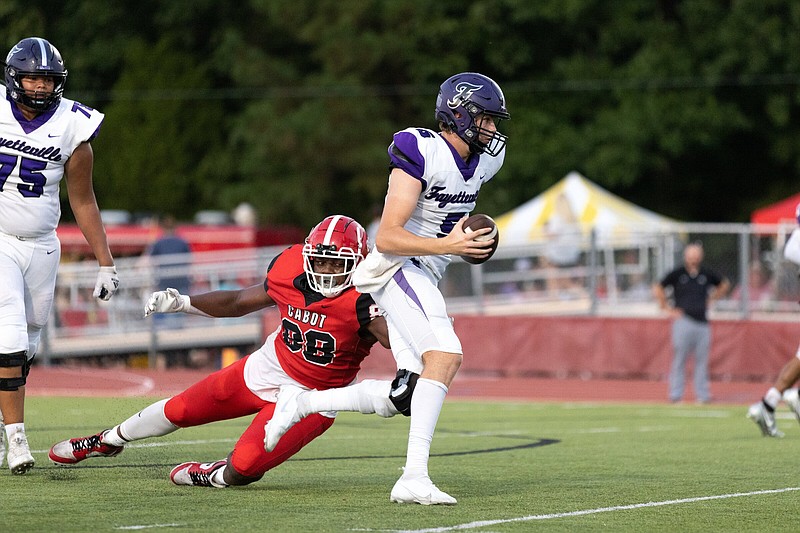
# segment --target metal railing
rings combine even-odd
[[[187,277],[190,283],[189,294],[215,290],[240,288],[263,282],[267,267],[272,258],[286,248],[278,247],[117,259],[116,264],[121,283],[118,293],[107,303],[91,297],[98,267],[94,261],[61,264],[59,268],[54,304],[50,320],[43,334],[38,357],[46,364],[55,359],[83,356],[112,356],[122,354],[146,354],[151,367],[157,353],[169,350],[256,345],[264,339],[263,316],[258,313],[238,318],[213,319],[190,315],[154,315],[145,319],[143,315],[144,304],[152,291],[159,289],[159,280]]]
[[[560,265],[548,259],[550,243],[544,241],[516,247],[500,247],[491,260],[477,267],[458,260],[451,265],[441,284],[450,312],[495,313],[499,312],[592,314],[634,316],[659,314],[650,289],[669,271],[682,264],[683,247],[690,242],[702,242],[705,253],[704,264],[728,278],[734,288],[727,296],[713,305],[713,314],[730,318],[793,319],[800,310],[800,284],[798,280],[798,266],[783,259],[783,246],[794,226],[760,226],[748,224],[695,224],[675,224],[667,231],[654,232],[643,229],[626,233],[623,237],[598,238],[595,232],[571,234],[571,241],[576,250],[574,263]]]
[[[799,312],[800,289],[797,266],[782,259],[782,247],[793,227],[740,224],[679,224],[667,231],[632,231],[622,238],[600,237],[594,232],[571,235],[577,258],[572,264],[558,265],[549,259],[551,242],[535,242],[525,246],[499,248],[491,260],[482,265],[471,265],[456,258],[440,284],[451,314],[473,313],[496,314],[578,314],[622,316],[655,316],[659,313],[650,289],[667,272],[682,262],[682,249],[687,242],[703,241],[706,265],[726,276],[734,287],[730,295],[714,304],[713,316],[742,319],[796,320]],[[259,345],[265,336],[262,313],[234,319],[215,319],[186,315],[143,317],[144,301],[158,286],[157,278],[189,276],[190,294],[219,289],[243,287],[262,282],[270,260],[286,247],[196,253],[192,255],[118,259],[117,268],[122,282],[118,294],[108,302],[101,302],[91,297],[98,266],[92,261],[61,264],[52,316],[43,336],[39,357],[46,362],[60,358],[125,354],[146,354],[151,365],[156,354],[164,350]]]

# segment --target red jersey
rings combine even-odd
[[[276,304],[280,312],[281,322],[280,331],[275,340],[275,349],[279,362],[288,375],[304,386],[321,390],[345,386],[355,379],[363,360],[376,340],[367,329],[367,325],[380,314],[378,308],[370,295],[360,293],[351,287],[334,298],[327,298],[309,288],[303,266],[302,245],[294,245],[277,256],[270,264],[264,284],[268,294]]]

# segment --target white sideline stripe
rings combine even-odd
[[[740,497],[782,493],[796,491],[800,491],[800,487],[790,487],[786,488],[718,495],[652,502],[591,509],[560,513],[556,513],[504,519],[480,521],[443,527],[411,530],[377,529],[351,529],[351,531],[379,531],[395,533],[434,533],[450,531],[471,529],[509,523],[552,519],[595,514],[607,512],[663,506]]]
[[[143,525],[121,526],[116,527],[113,529],[122,530],[138,530],[154,528],[175,527],[184,527],[188,524],[168,523],[170,524],[159,524]]]

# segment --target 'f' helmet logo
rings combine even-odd
[[[7,56],[6,61],[7,64],[15,54],[24,50],[20,47],[16,45],[15,45],[10,51]]]
[[[461,82],[454,88],[457,92],[453,98],[447,101],[447,105],[452,109],[454,109],[466,102],[470,100],[472,95],[477,91],[484,87],[481,85],[476,85],[466,82]]]

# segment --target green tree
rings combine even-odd
[[[70,71],[66,95],[107,113],[102,132],[95,144],[97,185],[102,206],[141,211],[173,210],[184,219],[199,209],[230,209],[243,200],[255,204],[264,222],[308,226],[326,214],[340,211],[368,222],[373,204],[382,202],[388,176],[386,149],[395,131],[412,125],[434,128],[433,107],[439,84],[452,73],[473,69],[495,78],[504,88],[512,118],[505,128],[510,137],[505,167],[480,197],[478,210],[499,215],[532,197],[574,169],[614,192],[655,211],[691,221],[746,221],[752,209],[796,192],[800,163],[800,55],[800,3],[777,0],[678,0],[662,2],[583,0],[316,0],[118,0],[66,0],[62,2],[8,0],[0,8],[7,47],[26,35],[43,35],[61,48]]]
[[[221,102],[203,98],[208,84],[207,66],[197,64],[192,56],[177,52],[170,37],[166,37],[152,46],[140,42],[127,45],[121,76],[115,82],[112,103],[104,109],[107,115],[101,134],[93,144],[96,150],[95,185],[105,207],[141,211],[167,212],[189,219],[193,213],[207,204],[211,184],[216,180],[225,181],[231,170],[218,162],[227,159],[219,155],[223,150],[225,114]]]

